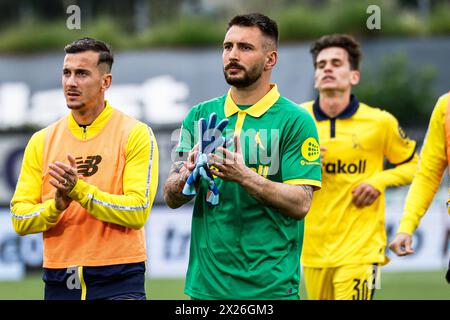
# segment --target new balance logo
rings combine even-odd
[[[343,162],[339,160],[335,163],[325,163],[324,166],[326,172],[330,174],[335,174],[339,173],[348,174],[360,174],[365,173],[366,167],[366,161],[368,160],[361,160],[360,159],[358,163],[347,163]]]
[[[94,175],[98,170],[98,164],[102,161],[102,157],[100,155],[97,155],[93,156],[88,156],[83,162],[83,157],[77,157],[76,160],[77,167],[78,171],[78,173],[86,177]]]

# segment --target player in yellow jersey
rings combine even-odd
[[[412,246],[412,236],[419,224],[420,220],[427,210],[431,203],[439,187],[445,170],[450,162],[450,92],[439,98],[434,108],[430,121],[427,134],[422,148],[420,166],[411,186],[406,199],[403,216],[400,223],[397,234],[390,244],[389,248],[399,256],[405,256],[414,253]],[[450,261],[449,263],[449,270],[446,277],[450,284]],[[447,204],[450,214],[450,195]]]
[[[66,53],[62,70],[62,86],[70,114],[34,134],[26,147],[21,172],[11,204],[12,224],[18,234],[43,233],[44,245],[43,260],[45,289],[44,294],[45,299],[65,300],[70,299],[145,299],[145,277],[146,247],[144,228],[156,192],[158,177],[158,151],[154,135],[149,127],[113,108],[105,99],[105,93],[112,81],[111,69],[113,62],[113,55],[108,45],[96,39],[82,38],[64,47]]]
[[[317,100],[301,104],[313,115],[318,128],[321,147],[323,178],[322,190],[315,192],[310,212],[305,219],[305,234],[302,257],[308,299],[352,299],[356,300],[373,298],[377,268],[387,262],[385,251],[387,239],[385,230],[384,215],[385,204],[384,193],[386,187],[398,186],[410,183],[416,170],[418,157],[415,151],[416,143],[408,138],[400,127],[396,118],[389,113],[378,108],[371,107],[359,101],[351,92],[353,86],[357,85],[360,79],[359,64],[361,56],[360,45],[350,35],[329,35],[319,38],[311,47],[315,71],[315,86],[319,93]],[[385,171],[384,162],[385,158],[396,167]]]

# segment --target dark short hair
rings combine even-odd
[[[313,62],[315,67],[317,57],[321,51],[327,48],[332,47],[338,47],[342,48],[347,51],[349,60],[350,66],[352,70],[359,70],[359,66],[362,55],[360,44],[351,35],[345,34],[333,34],[323,36],[313,43],[311,47],[310,51],[313,57]]]
[[[231,19],[228,24],[227,31],[233,26],[237,25],[238,26],[251,27],[255,26],[259,28],[264,35],[270,38],[274,42],[276,47],[278,46],[279,35],[277,23],[275,21],[264,15],[259,13],[250,13],[252,14],[238,15]]]
[[[112,71],[111,70],[114,59],[113,54],[109,45],[102,41],[96,39],[85,37],[87,38],[82,38],[75,41],[65,46],[64,50],[68,54],[78,53],[88,51],[93,51],[99,53],[99,59],[97,65],[104,64],[108,65],[108,72]]]

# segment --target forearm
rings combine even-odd
[[[417,170],[418,159],[418,155],[416,153],[411,160],[403,164],[399,165],[392,169],[384,170],[373,176],[369,179],[365,181],[380,191],[382,191],[388,187],[395,187],[410,184]]]
[[[284,215],[300,220],[304,218],[309,210],[312,198],[312,187],[304,185],[290,185],[271,181],[250,170],[249,169],[244,178],[239,183],[249,194],[262,204],[273,208]]]
[[[193,198],[183,195],[182,192],[183,188],[190,173],[185,167],[183,161],[179,161],[174,163],[167,179],[164,186],[164,199],[166,203],[170,208],[175,209],[180,207],[191,200]]]
[[[427,178],[418,176],[413,182],[409,190],[405,201],[405,205],[403,214],[397,231],[398,233],[402,232],[407,234],[412,235],[418,226],[422,217],[426,212],[436,192],[439,185],[435,186],[427,182]]]
[[[50,199],[42,203],[41,193],[42,189],[42,156],[46,134],[46,128],[34,134],[27,145],[24,154],[21,171],[13,197],[11,201],[11,215],[13,227],[18,234],[23,235],[42,232],[46,231],[56,225],[59,220],[61,212],[55,208],[55,199]]]
[[[44,232],[56,225],[59,220],[60,215],[60,211],[56,209],[54,200],[52,199],[48,200],[43,203],[35,204],[23,202],[18,202],[14,197],[11,206],[12,222],[14,229],[18,234],[23,235]]]
[[[95,186],[89,184],[79,179],[78,182],[68,196],[79,203],[84,208],[94,217],[102,221],[117,224],[128,228],[139,229],[144,226],[149,214],[151,205],[149,198],[153,199],[152,196],[132,192],[122,195],[111,194],[100,190]]]
[[[421,166],[408,192],[405,202],[404,212],[398,231],[412,234],[419,224],[421,219],[428,209],[440,185],[441,181],[446,165],[445,161],[439,161],[439,159],[424,159],[421,162]]]

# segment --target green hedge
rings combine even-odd
[[[346,32],[361,37],[450,35],[450,5],[446,4],[436,7],[425,21],[420,18],[417,12],[404,10],[396,6],[396,1],[367,0],[340,0],[331,2],[328,6],[309,5],[268,8],[265,13],[274,18],[279,24],[281,42],[303,41],[310,40],[327,33]],[[40,21],[30,21],[26,23],[14,25],[0,31],[0,52],[9,53],[33,52],[59,49],[71,40],[84,36],[91,36],[100,38],[112,44],[115,49],[193,46],[220,46],[224,35],[227,21],[230,17],[223,14],[222,16],[202,15],[186,16],[154,26],[140,33],[131,32],[117,20],[110,17],[101,17],[89,22],[82,21],[82,30],[67,30],[65,21],[48,22]],[[369,30],[366,26],[366,21],[369,15],[366,11],[369,5],[378,5],[381,9],[381,30]]]
[[[417,126],[426,127],[436,100],[435,94],[433,90],[433,84],[437,71],[434,66],[428,65],[411,67],[408,63],[404,53],[399,53],[394,55],[382,58],[380,64],[375,67],[363,67],[361,74],[361,82],[353,90],[360,100],[370,105],[387,110],[396,116],[402,126]]]
[[[101,39],[109,43],[115,48],[125,48],[133,46],[132,42],[124,31],[109,18],[101,17],[93,23],[88,25],[80,30],[67,30],[65,21],[49,22],[50,23],[38,22],[29,22],[6,30],[0,34],[0,52],[11,53],[28,53],[53,50],[61,50],[68,43],[79,38],[88,36]]]

